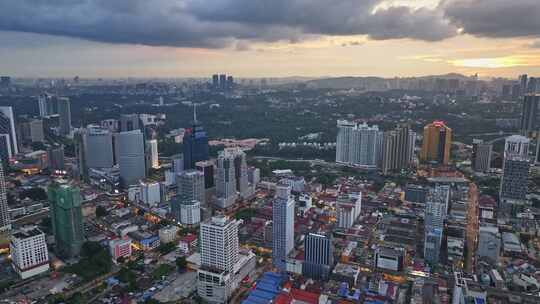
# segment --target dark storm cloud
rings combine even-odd
[[[540,36],[540,0],[449,0],[444,3],[443,7],[446,17],[458,26],[463,28],[464,32],[478,36],[485,37],[499,37],[503,38],[510,37]]]
[[[387,9],[380,9],[373,13],[373,9],[383,0],[213,0],[206,1],[200,0],[50,0],[44,1],[28,0],[0,1],[0,30],[38,33],[72,37],[103,42],[169,46],[217,48],[232,45],[236,45],[234,41],[273,41],[286,40],[294,42],[318,35],[343,35],[364,34],[376,39],[408,38],[431,41],[440,40],[455,35],[455,28],[446,22],[440,11],[425,9],[416,10],[406,7],[394,7]]]

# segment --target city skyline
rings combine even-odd
[[[481,77],[500,76],[513,78],[522,73],[540,73],[540,33],[537,19],[540,3],[533,0],[509,1],[465,0],[438,1],[382,0],[358,1],[344,0],[328,9],[323,1],[263,2],[252,4],[239,0],[223,0],[212,5],[191,1],[119,2],[112,5],[97,1],[68,2],[34,5],[29,1],[0,4],[0,40],[5,42],[0,48],[0,66],[5,74],[15,77],[163,77],[202,77],[220,70],[239,77],[279,77],[296,76],[319,77],[372,75],[385,77],[430,75],[455,72],[467,75],[478,73]],[[22,16],[37,16],[32,23]],[[84,13],[86,22],[78,21]]]

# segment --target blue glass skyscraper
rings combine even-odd
[[[186,130],[183,139],[183,148],[184,166],[184,170],[195,169],[196,162],[208,160],[209,156],[208,138],[204,129],[201,124],[197,121],[196,114],[196,110],[194,105],[194,119],[192,128]]]

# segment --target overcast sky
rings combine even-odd
[[[27,77],[72,77],[76,75],[83,77],[158,77],[207,76],[214,73],[229,73],[238,77],[283,76],[410,76],[456,72],[486,76],[517,77],[521,72],[540,76],[540,0],[249,0],[0,0],[0,74]]]

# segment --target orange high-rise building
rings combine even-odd
[[[443,121],[434,121],[433,123],[429,124],[424,127],[422,149],[420,155],[420,161],[430,162],[433,161],[443,165],[447,165],[450,159],[450,152],[452,137],[452,129],[446,126]]]

